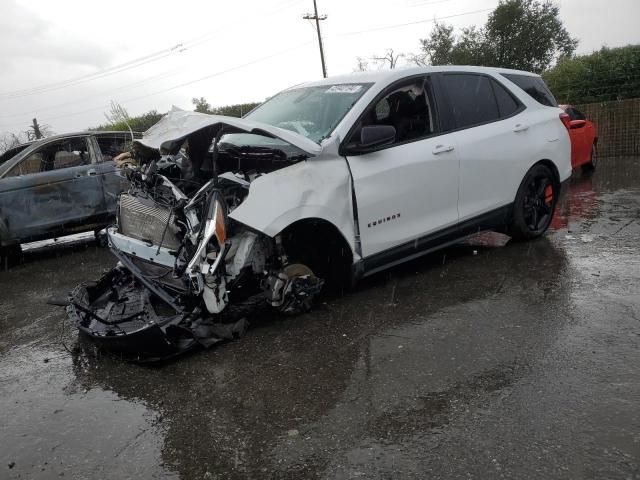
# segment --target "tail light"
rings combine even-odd
[[[568,114],[563,112],[564,113],[560,113],[559,117],[563,124],[566,128],[568,130],[570,130],[570,121],[571,123],[570,117]]]

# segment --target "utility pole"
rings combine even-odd
[[[36,139],[40,139],[44,137],[43,136],[40,130],[40,127],[38,123],[36,118],[34,118],[33,121],[32,127],[34,131],[34,135]]]
[[[303,19],[311,20],[315,20],[319,46],[321,62],[322,66],[323,78],[327,78],[322,39],[320,29],[319,20],[326,20],[327,15],[323,15],[319,16],[317,9],[316,0],[313,0],[314,8],[314,14],[307,14],[303,15]]]

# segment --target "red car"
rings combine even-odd
[[[591,121],[587,120],[584,114],[571,105],[560,105],[560,108],[564,110],[567,116],[562,119],[568,127],[571,143],[571,160],[572,168],[576,169],[577,167],[582,166],[583,170],[591,170],[595,168],[596,164],[597,129]]]

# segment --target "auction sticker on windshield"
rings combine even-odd
[[[325,93],[341,93],[350,94],[359,92],[362,88],[362,85],[351,85],[348,84],[344,85],[334,85],[329,88]]]

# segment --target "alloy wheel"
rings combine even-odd
[[[533,232],[535,232],[546,229],[551,219],[553,211],[555,195],[553,183],[550,178],[543,176],[535,176],[528,185],[524,196],[523,207],[523,218],[528,228]]]

